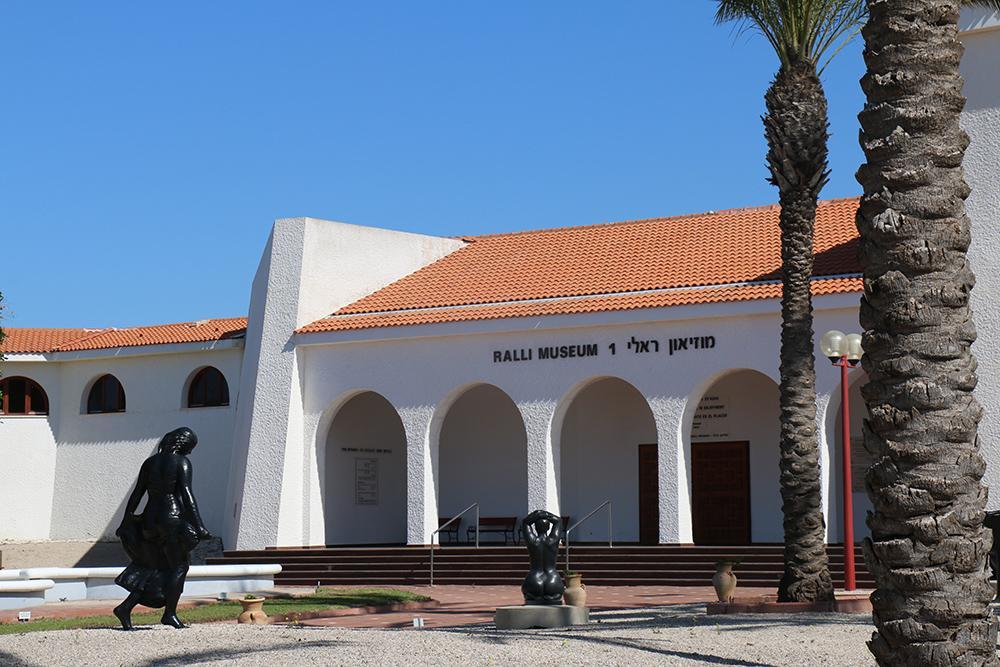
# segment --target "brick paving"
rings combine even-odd
[[[495,609],[499,606],[524,604],[519,586],[489,586],[439,585],[434,587],[424,586],[398,586],[394,587],[430,597],[441,603],[434,609],[400,612],[389,612],[347,617],[316,619],[303,621],[304,625],[320,627],[364,628],[399,628],[412,627],[414,617],[423,617],[425,627],[449,627],[492,622]],[[641,586],[587,586],[587,605],[593,610],[627,609],[678,604],[705,603],[717,599],[713,587]]]

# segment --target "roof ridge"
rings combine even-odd
[[[555,295],[556,296],[522,298],[499,301],[456,303],[381,310],[346,312],[337,311],[318,319],[313,323],[328,320],[388,315],[393,314],[448,310],[452,309],[485,308],[512,305],[626,296],[636,296],[674,292],[708,291],[713,290],[782,284],[780,277],[771,279],[757,279],[724,283],[694,284],[654,288],[646,288],[622,291]],[[814,275],[810,277],[810,283],[824,281],[854,279],[864,277],[861,272],[824,275]],[[310,325],[299,327],[304,330]]]
[[[675,215],[602,222],[589,224],[539,228],[509,232],[501,232],[489,234],[459,236],[458,239],[471,243],[480,240],[553,232],[578,230],[653,223],[704,217],[780,209],[779,202],[765,205],[741,207]],[[818,206],[824,206],[860,200],[859,196],[827,199],[818,201]]]
[[[133,331],[143,329],[158,328],[172,326],[195,325],[203,326],[211,323],[230,320],[247,320],[246,316],[210,318],[180,322],[175,322],[147,325],[127,326],[123,327],[113,326],[100,328],[90,327],[13,327],[7,326],[3,327],[4,331],[72,331],[76,330],[85,331],[88,335],[106,333],[118,331]]]
[[[78,344],[90,340],[106,333],[109,329],[105,328],[106,329],[88,330],[85,335],[66,341],[58,345],[52,347],[49,351],[54,352],[58,351],[65,346]]]

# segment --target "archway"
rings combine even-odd
[[[755,370],[739,369],[726,373],[714,381],[700,396],[691,420],[689,465],[692,533],[695,544],[734,544],[783,542],[783,532],[779,478],[779,392],[777,384],[769,377]]]
[[[480,503],[480,517],[524,517],[527,513],[527,436],[520,412],[509,396],[497,387],[486,384],[478,384],[466,390],[448,407],[440,428],[438,455],[438,512],[440,517],[453,517],[474,502]],[[461,540],[466,539],[468,528],[475,524],[472,513],[463,517],[458,534]],[[503,540],[504,536],[483,534],[482,541]]]
[[[619,378],[607,377],[589,383],[573,396],[565,414],[560,431],[560,512],[573,523],[607,500],[612,500],[614,541],[658,543],[657,432],[654,417],[644,397],[634,386]],[[607,522],[601,516],[596,516],[575,530],[572,541],[606,542],[608,538]]]
[[[371,391],[364,391],[347,400],[333,418],[326,441],[322,490],[326,544],[401,544],[406,542],[407,497],[406,484],[406,438],[402,421],[393,406],[383,396]]]
[[[862,427],[867,410],[859,388],[868,381],[864,371],[856,370],[849,377],[849,396],[853,517],[855,543],[870,535],[866,522],[867,512],[874,509],[864,489],[865,475],[873,460],[863,446]],[[832,543],[843,543],[843,484],[842,407],[839,394],[840,387],[838,382],[834,421],[827,423],[828,441],[834,443],[834,451],[830,453],[830,495],[828,523],[830,527],[828,541]]]

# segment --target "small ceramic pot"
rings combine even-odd
[[[238,601],[244,609],[237,619],[239,624],[267,624],[271,621],[263,610],[263,605],[266,598],[258,598],[254,599],[239,599]]]
[[[578,573],[572,574],[566,576],[566,582],[564,594],[564,603],[570,606],[585,607],[587,595],[586,588],[582,581],[582,575]]]
[[[732,573],[733,562],[722,562],[717,564],[717,569],[712,578],[712,582],[720,602],[731,602],[733,599],[733,593],[737,584],[737,577]]]

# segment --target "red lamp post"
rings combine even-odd
[[[840,368],[841,400],[842,478],[844,554],[844,570],[845,590],[852,591],[856,589],[854,550],[853,511],[853,492],[851,459],[849,392],[848,370],[859,364],[863,352],[860,333],[846,335],[839,331],[834,330],[825,333],[820,342],[821,351],[836,366]]]

